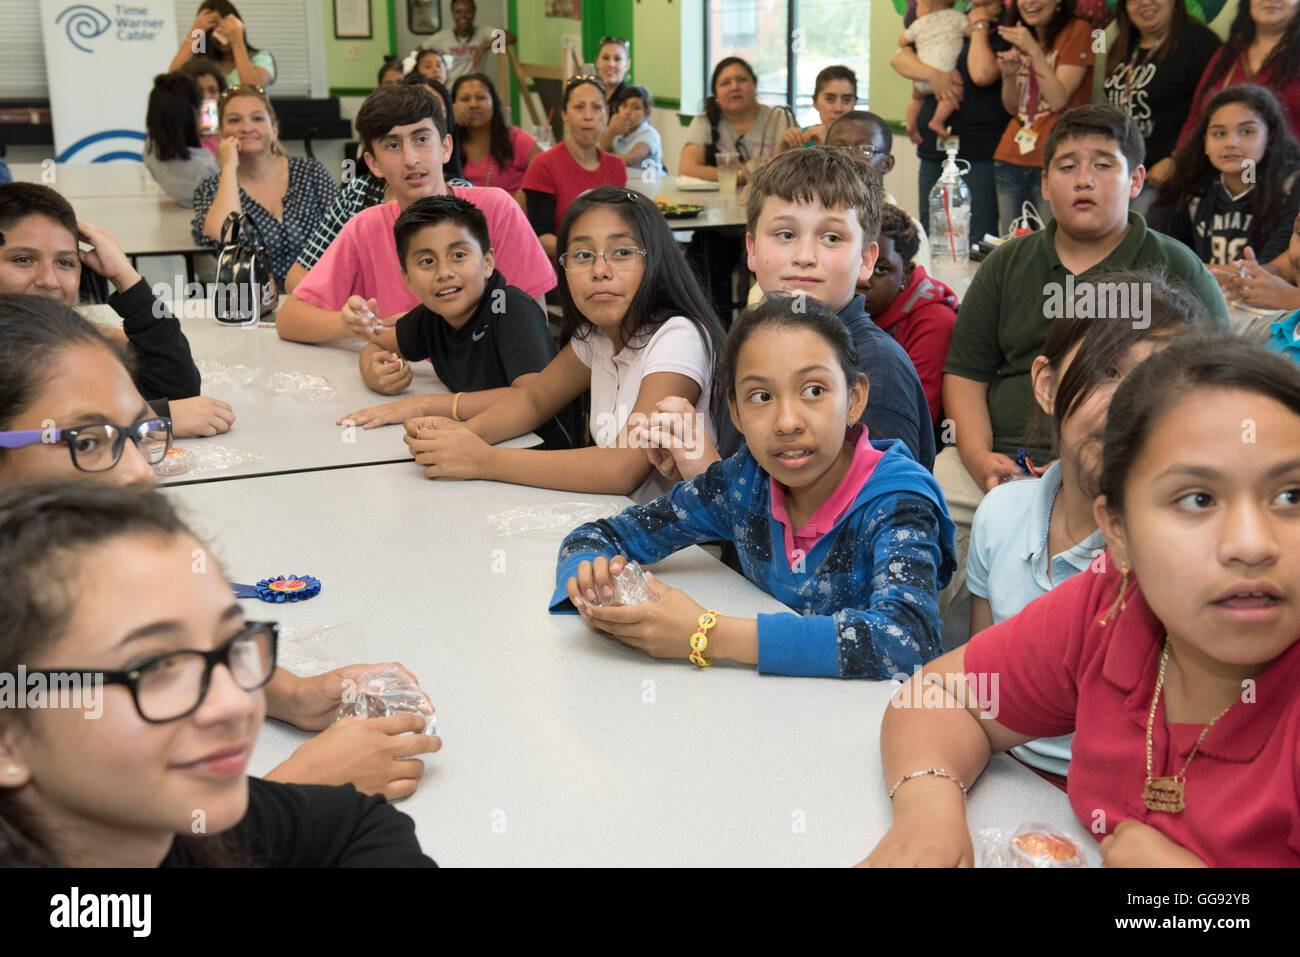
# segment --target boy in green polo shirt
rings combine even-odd
[[[1172,281],[1185,283],[1220,325],[1228,325],[1227,305],[1214,278],[1184,244],[1148,229],[1142,216],[1129,210],[1129,201],[1140,193],[1145,177],[1143,137],[1131,118],[1109,106],[1087,105],[1064,112],[1052,128],[1043,147],[1042,190],[1054,217],[1046,229],[1008,241],[993,251],[981,265],[961,303],[944,370],[943,404],[956,445],[943,448],[933,470],[943,489],[957,530],[961,565],[953,586],[964,581],[964,547],[976,506],[987,491],[1001,482],[1025,475],[1015,456],[1022,447],[1040,465],[1050,460],[1051,450],[1033,445],[1027,430],[1033,398],[1030,371],[1052,321],[1064,309],[1106,321],[1107,295],[1097,296],[1087,277],[1102,270],[1162,267]]]

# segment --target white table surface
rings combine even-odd
[[[677,176],[666,175],[650,182],[644,181],[639,172],[629,167],[628,186],[649,197],[664,196],[675,204],[691,204],[706,207],[697,217],[667,220],[674,230],[689,230],[745,226],[747,222],[744,203],[738,203],[735,196],[723,197],[717,189],[707,190],[682,190],[677,187]]]
[[[197,252],[215,253],[216,249],[200,246],[194,241],[191,230],[193,211],[182,207],[168,196],[79,197],[72,199],[78,218],[109,231],[128,256],[149,255],[189,254]]]
[[[48,166],[41,163],[15,163],[10,166],[15,180],[42,183],[51,187],[70,200],[94,197],[167,197],[165,193],[142,162],[117,161],[109,163],[55,163]]]
[[[231,403],[237,419],[230,431],[214,437],[176,440],[177,448],[216,446],[258,454],[261,459],[224,470],[160,478],[162,484],[231,479],[272,473],[396,462],[408,463],[413,474],[423,475],[410,459],[401,424],[367,430],[336,425],[336,420],[352,412],[399,398],[372,393],[362,381],[357,362],[363,343],[358,339],[315,345],[282,341],[270,325],[251,328],[222,326],[207,317],[207,303],[171,304],[174,313],[179,315],[194,358],[201,368],[204,360],[261,369],[263,374],[278,371],[323,376],[337,392],[329,401],[309,402],[290,395],[274,395],[257,382],[237,388],[205,377],[202,393]],[[414,364],[412,384],[403,396],[448,391],[426,361]],[[107,305],[82,310],[92,320],[119,325],[121,321]],[[533,432],[501,444],[511,447],[534,447],[541,441]]]
[[[485,482],[425,481],[415,469],[380,466],[167,489],[235,582],[292,572],[315,575],[324,583],[320,596],[298,605],[243,602],[250,618],[275,619],[299,637],[282,645],[282,662],[308,629],[346,624],[351,661],[400,660],[418,676],[436,708],[444,749],[430,758],[418,793],[397,805],[414,819],[423,849],[442,864],[460,866],[626,865],[630,866],[849,865],[866,856],[891,823],[879,759],[879,724],[893,687],[890,683],[762,676],[750,668],[717,665],[703,672],[681,661],[657,661],[588,629],[579,617],[547,614],[560,531],[536,537],[495,537],[487,516],[520,505],[557,512],[570,501],[625,505],[624,498],[536,490]],[[969,805],[972,828],[1042,822],[1073,838],[1096,865],[1096,843],[1074,817],[1064,794],[1005,756],[996,757],[973,790]],[[725,615],[784,611],[778,602],[694,547],[660,564],[663,579]],[[310,735],[269,721],[258,739],[249,773],[266,773]]]

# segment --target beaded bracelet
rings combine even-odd
[[[700,667],[706,667],[712,664],[712,660],[704,657],[703,653],[707,647],[708,640],[705,633],[717,623],[717,613],[713,611],[707,611],[698,618],[698,630],[690,636],[691,653],[688,660]]]
[[[892,801],[895,794],[902,785],[911,779],[922,776],[938,776],[952,781],[960,786],[964,800],[968,793],[968,788],[962,781],[942,768],[930,768],[913,772],[902,777],[888,792],[888,799]]]

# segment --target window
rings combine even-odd
[[[812,94],[816,75],[827,66],[840,63],[856,71],[860,104],[867,102],[870,31],[869,27],[870,5],[859,0],[708,0],[705,9],[705,83],[711,78],[713,65],[726,56],[737,55],[750,62],[758,76],[759,101],[773,105],[790,103],[804,127],[819,122],[812,105]]]

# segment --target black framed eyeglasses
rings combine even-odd
[[[150,465],[155,465],[163,460],[172,443],[172,423],[169,417],[155,417],[130,426],[107,423],[94,423],[66,429],[37,429],[6,431],[0,432],[0,448],[14,449],[37,444],[67,443],[75,469],[86,472],[108,471],[118,464],[128,438],[133,442]]]
[[[188,650],[171,652],[152,657],[129,670],[103,671],[93,668],[65,668],[40,671],[28,669],[27,674],[51,677],[73,673],[89,673],[100,676],[104,685],[123,684],[130,690],[137,712],[148,723],[163,723],[187,717],[200,707],[210,686],[212,671],[217,664],[225,665],[237,685],[245,691],[254,692],[268,684],[274,671],[278,644],[278,623],[269,621],[251,623],[217,647],[206,652]]]
[[[633,246],[625,245],[606,252],[597,252],[585,249],[577,249],[558,256],[558,263],[567,271],[582,269],[593,269],[598,257],[603,259],[611,269],[622,270],[630,267],[646,256],[646,250]]]

